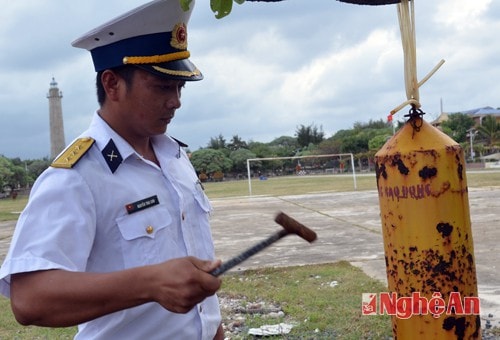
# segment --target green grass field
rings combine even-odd
[[[375,173],[356,175],[356,189],[354,189],[354,181],[352,175],[306,176],[293,176],[271,177],[266,180],[253,179],[251,184],[252,188],[252,195],[267,195],[271,196],[294,195],[327,192],[343,192],[357,190],[377,190]],[[241,180],[239,181],[213,182],[204,183],[205,191],[211,199],[216,198],[240,196],[249,196],[249,185],[247,180]],[[470,188],[490,186],[500,186],[500,171],[481,171],[479,172],[472,172],[467,174],[467,183]]]
[[[327,192],[343,192],[357,190],[376,190],[376,184],[375,173],[356,175],[356,189],[355,189],[352,175],[307,176],[294,176],[272,177],[265,180],[252,179],[252,195],[267,195],[271,196],[294,195]],[[211,199],[230,197],[249,196],[249,185],[247,180],[240,180],[238,181],[209,182],[203,183],[207,196]],[[500,186],[500,171],[484,171],[467,173],[467,181],[469,188]],[[18,196],[16,200],[8,199],[0,199],[0,221],[16,220],[19,212],[23,209],[27,201],[27,196]]]
[[[359,339],[363,338],[376,339],[386,339],[392,335],[389,317],[361,317],[360,312],[360,299],[362,292],[383,292],[385,287],[346,262],[332,264],[274,269],[267,268],[236,274],[226,275],[220,294],[233,297],[244,297],[247,301],[260,299],[280,303],[286,315],[283,320],[270,320],[254,316],[246,321],[248,327],[258,327],[263,324],[282,321],[296,324],[289,338],[322,339]],[[275,177],[264,181],[252,180],[252,194],[277,196],[354,190],[352,175],[311,176],[313,177]],[[0,339],[71,339],[76,331],[74,327],[57,329],[33,327],[24,327],[17,324],[11,312],[8,299],[0,296]],[[206,194],[212,199],[228,197],[247,196],[249,193],[247,180],[222,182],[204,183]],[[500,172],[488,171],[468,173],[467,178],[469,188],[500,186]],[[0,199],[0,221],[14,221],[27,202],[27,197],[19,196],[16,200],[8,199]],[[376,190],[376,183],[374,173],[357,177],[357,190]],[[322,283],[336,280],[340,283],[336,288],[325,287]],[[242,334],[231,339],[249,339]]]

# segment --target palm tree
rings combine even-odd
[[[494,115],[488,115],[482,120],[482,124],[476,128],[478,132],[479,132],[481,136],[485,138],[488,146],[494,146],[500,142],[500,123],[498,123]]]

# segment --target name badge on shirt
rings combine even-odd
[[[158,197],[155,195],[150,197],[131,203],[127,204],[125,207],[129,215],[130,214],[131,214],[145,209],[159,204],[159,202]]]

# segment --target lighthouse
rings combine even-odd
[[[49,92],[47,96],[49,100],[49,113],[50,135],[50,156],[53,160],[60,152],[64,150],[65,146],[64,127],[63,123],[62,108],[61,100],[62,98],[62,92],[58,88],[57,83],[53,77],[50,85]]]

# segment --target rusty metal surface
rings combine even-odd
[[[478,295],[473,243],[465,169],[464,153],[460,145],[419,117],[412,117],[405,124],[375,155],[377,170],[376,174],[385,250],[385,256],[389,290],[403,296],[410,296],[415,291],[429,299],[436,295],[447,301],[457,293],[464,297],[477,297]],[[403,337],[416,333],[429,338],[440,338],[454,334],[460,338],[478,338],[480,333],[480,323],[479,316],[456,311],[443,317],[427,314],[412,319],[392,318],[395,337]]]

